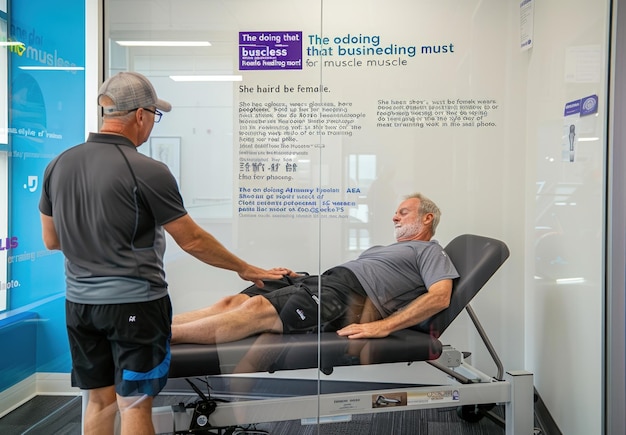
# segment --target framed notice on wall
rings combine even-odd
[[[180,145],[181,141],[180,137],[152,137],[150,140],[150,157],[167,165],[175,178],[180,187]]]

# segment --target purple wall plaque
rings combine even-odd
[[[274,31],[270,32],[239,32],[239,70],[272,70],[295,69],[302,69],[302,32],[290,31]]]

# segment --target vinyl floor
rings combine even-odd
[[[505,430],[488,418],[482,418],[478,422],[472,423],[462,420],[457,414],[456,408],[443,408],[429,410],[407,411],[354,415],[350,421],[324,424],[303,425],[300,420],[248,425],[233,431],[231,435],[242,434],[297,435],[413,435],[503,435]],[[0,419],[0,434],[7,435],[27,434],[32,435],[80,435],[81,407],[82,396],[37,396]],[[155,399],[155,406],[173,405],[181,402],[186,403],[196,400],[193,396],[162,395]],[[503,417],[503,408],[498,406],[491,411]],[[535,434],[549,435],[536,429]]]

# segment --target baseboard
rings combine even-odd
[[[71,377],[69,373],[36,373],[36,379],[37,395],[80,395],[81,393],[80,389],[71,386]]]
[[[4,416],[23,404],[37,395],[37,375],[34,374],[1,392],[0,395],[0,417]]]
[[[1,392],[0,393],[0,417],[4,416],[28,401],[38,395],[80,395],[81,393],[79,389],[71,387],[70,373],[35,373],[22,381]]]

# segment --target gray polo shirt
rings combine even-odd
[[[67,299],[73,302],[95,304],[137,302],[154,300],[167,295],[167,285],[163,268],[163,258],[165,243],[162,225],[185,215],[186,211],[176,181],[167,166],[138,152],[134,144],[124,137],[110,134],[91,133],[86,143],[68,149],[53,160],[45,170],[39,209],[45,215],[52,216],[66,261]]]
[[[352,271],[360,282],[367,294],[382,316],[387,317],[407,305],[421,295],[427,292],[431,285],[443,279],[454,279],[459,276],[453,264],[443,249],[435,239],[430,241],[413,241],[399,242],[386,246],[375,246],[365,251],[355,260],[342,264],[342,266]]]

